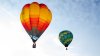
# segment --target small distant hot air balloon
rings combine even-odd
[[[72,41],[73,37],[73,35],[70,31],[66,30],[65,30],[61,32],[60,31],[59,38],[60,42],[66,47],[66,51],[68,46]]]
[[[34,2],[30,4],[27,4],[23,7],[20,17],[21,22],[26,31],[29,35],[31,38],[33,42],[33,48],[37,47],[36,46],[36,42],[46,29],[49,25],[51,21],[52,17],[52,13],[51,12],[45,4],[40,4],[36,2]]]

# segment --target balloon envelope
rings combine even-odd
[[[49,25],[51,21],[52,17],[52,13],[51,12],[45,4],[40,4],[36,2],[34,2],[30,4],[26,4],[22,9],[22,11],[20,17],[21,22],[26,31],[29,35],[34,43],[35,43],[42,34],[46,29]]]
[[[68,46],[71,42],[73,38],[73,35],[70,31],[66,30],[61,32],[60,31],[59,38],[60,42],[66,47],[68,47]]]

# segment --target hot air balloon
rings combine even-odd
[[[68,46],[72,41],[73,37],[73,35],[70,31],[66,30],[65,30],[61,32],[60,31],[59,38],[60,42],[66,47],[66,51]]]
[[[33,42],[33,48],[36,48],[36,42],[43,33],[47,28],[48,27],[50,23],[52,18],[52,14],[48,7],[44,4],[41,3],[40,5],[38,2],[34,2],[30,4],[26,4],[22,9],[22,11],[20,15],[20,19],[23,26],[26,31],[31,38]]]

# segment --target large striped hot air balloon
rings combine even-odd
[[[36,2],[34,2],[30,4],[26,4],[22,9],[22,11],[20,17],[21,22],[26,31],[29,35],[31,38],[33,42],[33,48],[37,47],[36,46],[36,43],[35,43],[42,34],[46,29],[49,25],[51,21],[52,17],[52,13],[51,12],[45,4],[40,4]]]

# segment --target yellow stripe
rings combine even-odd
[[[28,4],[26,4],[23,8],[22,12],[23,11],[22,17],[23,15],[23,19],[26,21],[24,22],[30,22],[29,15],[29,6],[26,6],[30,4]]]
[[[20,17],[21,22],[23,22],[24,21],[22,15],[23,12],[21,12]]]
[[[40,19],[38,20],[44,21],[50,23],[51,21],[52,16],[51,12],[47,7],[46,5],[42,4],[40,4]]]
[[[39,8],[40,10],[39,5],[37,2],[33,2],[30,6],[30,18],[38,18],[39,16]]]

